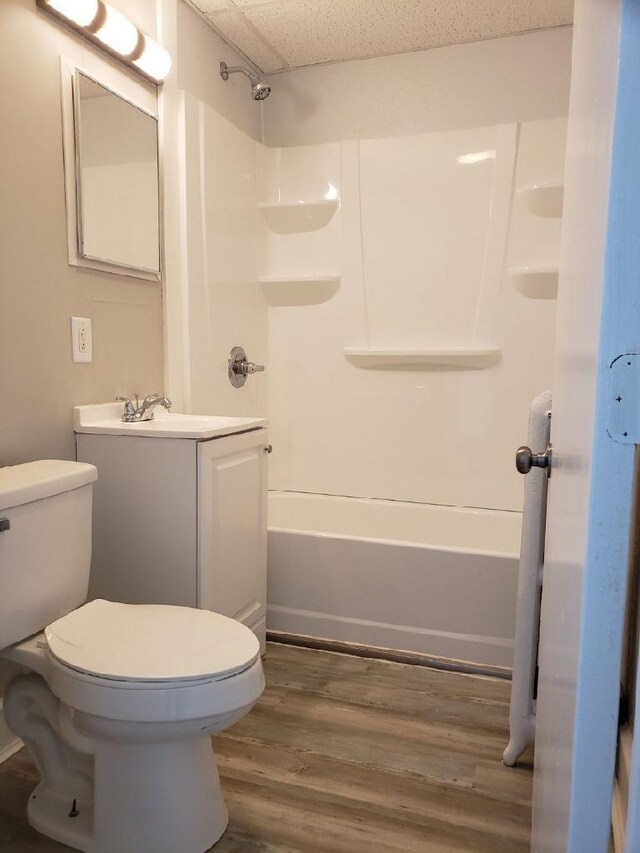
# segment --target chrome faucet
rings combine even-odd
[[[166,397],[156,394],[148,395],[141,403],[137,394],[134,394],[132,398],[121,396],[116,397],[116,401],[124,403],[122,422],[129,423],[153,420],[154,414],[153,410],[157,406],[162,406],[169,411],[172,405],[172,401]]]

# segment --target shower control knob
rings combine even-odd
[[[234,387],[239,388],[243,386],[246,381],[247,376],[264,371],[265,367],[248,360],[245,350],[239,346],[235,346],[231,351],[228,358],[228,374],[230,382]]]
[[[550,444],[546,451],[541,454],[534,454],[528,446],[522,446],[517,449],[515,459],[517,471],[523,475],[529,473],[533,467],[545,468],[549,474],[552,452]]]

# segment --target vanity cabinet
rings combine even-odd
[[[97,465],[99,477],[94,486],[93,523],[93,550],[89,598],[102,598],[128,603],[174,604],[210,609],[242,621],[257,634],[264,652],[266,624],[266,596],[267,492],[266,465],[267,429],[259,429],[203,440],[176,438],[80,433],[76,435],[77,460]]]

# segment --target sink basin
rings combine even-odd
[[[142,436],[161,438],[177,438],[203,440],[221,437],[260,428],[267,425],[267,418],[245,417],[231,417],[183,414],[168,412],[160,407],[156,408],[154,419],[135,423],[125,423],[121,421],[123,409],[122,402],[80,406],[74,408],[74,429],[76,433],[83,433]]]

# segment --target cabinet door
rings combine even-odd
[[[93,489],[93,546],[89,598],[102,598],[131,604],[167,604],[197,607],[197,441],[168,438],[145,438],[118,435],[78,434],[77,438],[77,459],[97,466],[99,475]]]
[[[265,445],[267,441],[267,430],[262,429],[246,433],[198,443],[198,605],[237,619],[263,635],[266,607],[266,498],[267,494]]]

